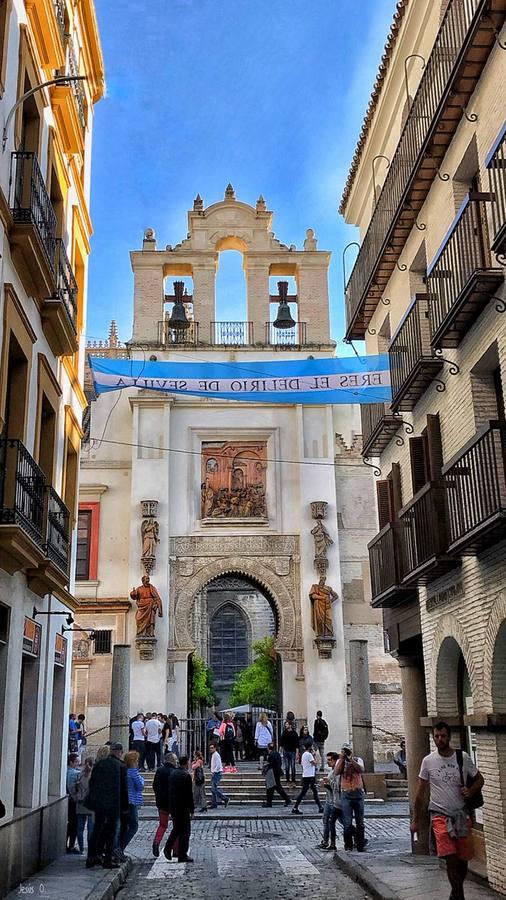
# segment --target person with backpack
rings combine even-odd
[[[223,721],[219,729],[220,739],[220,747],[223,766],[224,773],[236,773],[237,769],[235,765],[234,750],[234,744],[236,732],[230,714],[224,713]]]
[[[86,827],[87,833],[87,841],[89,845],[94,825],[94,817],[93,813],[86,805],[86,801],[89,791],[89,784],[94,762],[92,758],[86,758],[76,781],[71,789],[71,796],[76,805],[77,825],[77,840],[80,854],[84,852],[84,832]]]
[[[192,765],[193,797],[194,805],[195,809],[204,812],[207,810],[206,797],[206,781],[203,755],[201,751],[197,750],[194,754]]]
[[[275,748],[272,742],[268,745],[268,757],[263,769],[263,773],[265,777],[266,791],[266,801],[261,805],[271,809],[275,791],[279,794],[284,801],[285,807],[291,806],[292,802],[283,788],[281,784],[282,764],[281,754]]]
[[[155,801],[158,811],[159,823],[154,838],[152,846],[152,852],[154,857],[159,857],[159,845],[167,829],[170,815],[170,780],[177,766],[177,757],[172,753],[165,754],[163,765],[156,770],[153,782],[153,789],[155,796]]]
[[[316,718],[314,723],[313,734],[314,741],[320,754],[320,771],[324,771],[324,746],[329,734],[329,730],[328,725],[323,718],[322,710],[318,710],[316,714]]]
[[[349,743],[344,743],[334,770],[340,781],[344,839],[345,850],[353,850],[353,816],[355,820],[355,834],[356,848],[359,852],[363,852],[366,846],[364,820],[365,807],[364,802],[365,791],[363,778],[364,764],[362,758],[353,756],[351,747]]]
[[[319,813],[323,814],[323,806],[321,805],[316,784],[315,772],[317,765],[316,756],[313,747],[313,739],[309,737],[306,741],[305,748],[301,758],[302,772],[302,788],[295,801],[295,804],[292,810],[292,814],[298,815],[302,815],[302,811],[299,808],[300,803],[302,802],[308,790],[311,789],[314,801],[318,808]]]
[[[468,869],[468,861],[473,858],[472,823],[469,812],[483,805],[482,789],[484,782],[483,777],[468,754],[459,749],[451,748],[451,728],[446,722],[441,721],[434,726],[433,735],[436,750],[423,758],[420,770],[411,829],[413,836],[418,834],[420,817],[429,800],[428,806],[431,820],[431,839],[438,857],[445,859],[448,880],[452,888],[451,900],[464,900],[464,884]]]

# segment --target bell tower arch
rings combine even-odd
[[[186,238],[176,245],[159,249],[153,229],[146,229],[141,250],[131,251],[131,262],[134,275],[134,323],[131,345],[164,346],[166,331],[162,325],[164,321],[164,279],[190,276],[193,281],[193,294],[185,298],[185,304],[191,311],[191,317],[198,327],[192,330],[192,339],[172,342],[170,349],[182,343],[188,350],[188,343],[213,350],[217,343],[211,324],[216,320],[216,274],[220,250],[233,249],[242,253],[247,287],[247,318],[250,325],[244,332],[244,345],[268,349],[281,342],[284,347],[305,345],[334,348],[330,333],[328,293],[328,271],[330,252],[317,250],[317,241],[311,228],[307,230],[302,249],[282,243],[272,231],[273,213],[267,209],[265,200],[260,195],[254,207],[236,199],[233,187],[228,184],[223,200],[206,207],[198,194],[188,215],[188,230]],[[279,297],[269,295],[269,276],[296,278],[297,293],[287,298],[296,306],[298,323],[291,336],[282,341],[276,340],[276,332],[270,325],[270,304],[279,302]]]

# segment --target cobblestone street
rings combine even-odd
[[[194,864],[167,863],[163,855],[156,861],[150,852],[155,822],[143,822],[137,835],[128,848],[134,867],[120,896],[125,900],[136,897],[157,898],[168,891],[182,900],[199,897],[248,900],[266,898],[305,898],[316,891],[321,900],[340,898],[344,900],[357,900],[371,896],[340,871],[331,854],[316,849],[321,837],[321,821],[291,820],[238,820],[225,822],[194,822],[190,850]],[[407,839],[405,821],[384,819],[367,823],[369,840],[375,843],[376,851],[387,835],[389,842]],[[175,882],[174,886],[161,886],[163,881]]]

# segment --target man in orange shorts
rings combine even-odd
[[[432,832],[435,840],[437,856],[446,859],[447,874],[452,890],[449,900],[465,900],[463,886],[467,874],[468,862],[473,856],[472,836],[471,834],[472,822],[466,810],[466,801],[482,789],[484,781],[482,776],[467,753],[462,752],[462,778],[457,753],[450,745],[451,729],[445,722],[439,722],[434,728],[433,736],[436,750],[424,758],[420,769],[411,830],[414,835],[418,832],[418,820],[427,802],[427,796],[430,790],[429,808]],[[471,786],[466,787],[469,778],[473,780]]]

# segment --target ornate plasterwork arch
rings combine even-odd
[[[458,620],[453,615],[447,614],[440,620],[434,635],[428,674],[427,695],[429,715],[436,715],[441,714],[442,710],[438,708],[438,691],[444,689],[444,684],[440,684],[440,678],[444,664],[443,654],[450,651],[450,644],[445,649],[443,645],[448,638],[453,638],[462,653],[468,671],[474,703],[481,697],[481,683],[479,679],[475,659],[468,639]],[[448,715],[448,709],[444,712]]]
[[[251,536],[219,537],[197,536],[173,539],[174,554],[171,559],[171,630],[169,644],[169,660],[183,659],[195,649],[191,631],[191,615],[196,596],[212,581],[221,576],[235,574],[248,578],[267,594],[276,608],[278,628],[275,647],[283,660],[292,660],[298,663],[299,675],[302,675],[303,652],[301,619],[298,538],[294,536]]]

